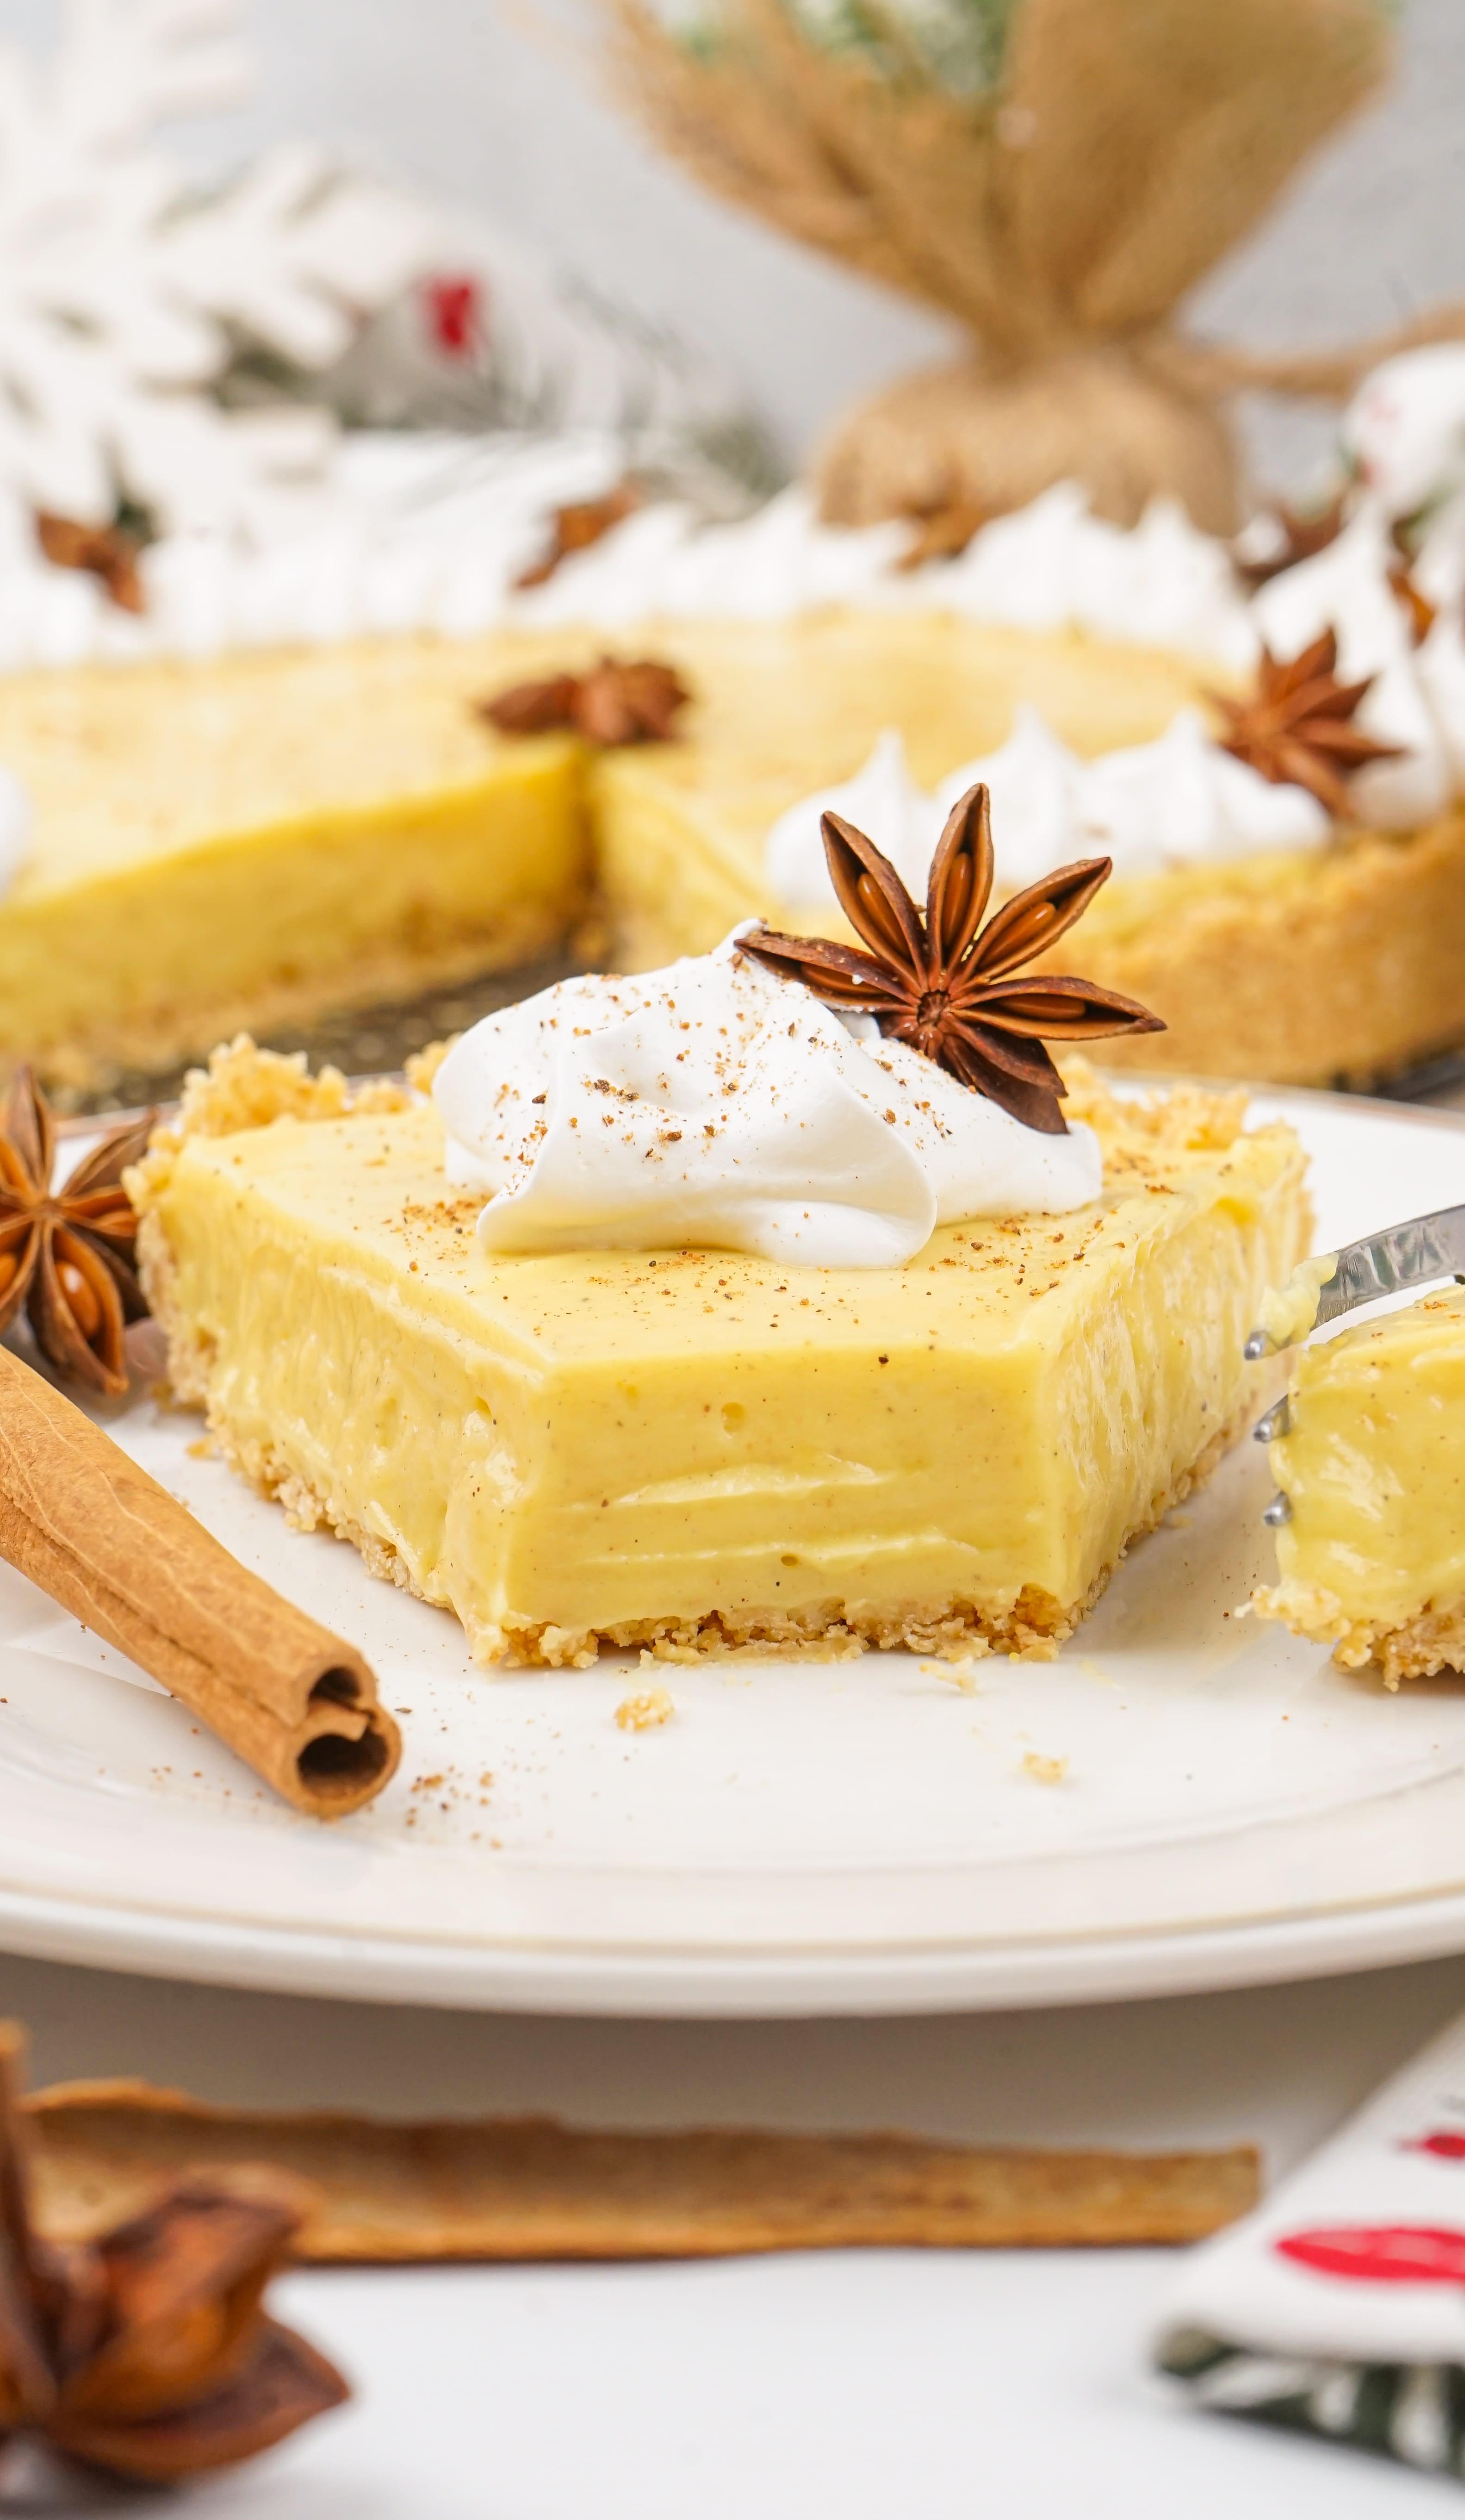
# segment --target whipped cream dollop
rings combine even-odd
[[[1339,445],[1356,478],[1391,518],[1410,518],[1465,487],[1465,343],[1440,342],[1398,354],[1372,369],[1342,415]]]
[[[781,491],[748,518],[727,524],[704,524],[685,504],[663,503],[638,511],[590,549],[561,564],[544,587],[519,602],[516,616],[537,625],[590,623],[609,628],[630,626],[649,618],[779,619],[837,604],[881,605],[904,602],[907,582],[892,572],[910,543],[910,527],[899,521],[861,528],[837,528],[821,524],[810,493],[797,486]]]
[[[1329,836],[1330,819],[1315,798],[1298,786],[1273,784],[1215,742],[1198,709],[1180,709],[1163,736],[1147,744],[1117,748],[1087,761],[1066,748],[1035,707],[1019,709],[1011,738],[999,752],[956,769],[938,790],[937,807],[942,814],[977,780],[991,788],[999,878],[1016,888],[1036,880],[1074,855],[1109,854],[1117,875],[1151,873],[1172,865],[1218,862],[1265,850],[1319,847]]]
[[[123,612],[91,575],[53,566],[39,550],[28,506],[0,489],[0,670],[164,654],[204,655],[244,648],[419,632],[466,638],[497,626],[631,628],[652,618],[776,620],[837,605],[900,611],[946,611],[1011,626],[1084,628],[1102,638],[1154,644],[1245,668],[1257,640],[1224,545],[1198,531],[1173,502],[1155,501],[1132,531],[1094,518],[1081,486],[1067,482],[981,530],[962,556],[900,572],[913,528],[900,519],[859,529],[824,525],[808,491],[794,485],[732,523],[708,522],[682,499],[652,499],[533,591],[517,581],[545,550],[558,507],[600,497],[626,473],[628,444],[612,430],[582,428],[550,435],[348,428],[293,479],[286,470],[253,499],[245,516],[167,532],[141,555],[145,613]],[[292,428],[319,417],[290,413]]]
[[[1036,705],[1021,704],[1006,743],[994,753],[959,766],[930,796],[912,780],[900,736],[887,731],[856,778],[801,800],[777,819],[765,842],[765,874],[776,894],[792,905],[825,908],[833,899],[820,830],[821,814],[833,808],[866,832],[891,859],[916,900],[923,899],[934,846],[951,806],[977,781],[990,788],[997,880],[1003,889],[1021,889],[1075,857],[1109,854],[1117,875],[1138,875],[1180,864],[1218,862],[1264,850],[1315,848],[1326,843],[1332,825],[1322,805],[1300,786],[1273,784],[1216,744],[1197,709],[1181,709],[1160,740],[1084,759],[1064,744]]]
[[[1462,740],[1453,716],[1453,696],[1443,689],[1433,702],[1428,685],[1435,666],[1422,670],[1406,612],[1388,583],[1398,559],[1382,510],[1365,502],[1333,542],[1311,558],[1265,583],[1253,601],[1262,635],[1275,656],[1290,659],[1329,628],[1337,632],[1339,677],[1345,681],[1374,678],[1355,714],[1354,723],[1373,738],[1399,747],[1398,758],[1368,763],[1350,780],[1350,812],[1356,822],[1380,830],[1411,830],[1443,812],[1455,788],[1449,753]],[[1438,660],[1450,636],[1446,629],[1434,655]],[[1452,732],[1446,741],[1444,710]]]
[[[955,561],[914,574],[914,593],[923,607],[939,603],[971,617],[1043,632],[1075,626],[1103,638],[1209,656],[1243,671],[1255,662],[1259,642],[1225,544],[1196,528],[1177,501],[1153,498],[1136,526],[1127,530],[1092,516],[1084,486],[1066,480],[982,529]]]
[[[934,798],[913,778],[901,732],[889,728],[880,734],[867,759],[853,777],[799,800],[773,823],[764,842],[764,872],[777,897],[793,904],[821,903],[833,898],[820,825],[824,812],[836,812],[876,842],[917,898],[924,896],[927,874],[943,819]]]
[[[1438,728],[1454,790],[1465,788],[1465,644],[1458,598],[1447,608],[1440,611],[1414,656],[1415,670]]]
[[[480,1241],[497,1253],[711,1246],[744,1250],[783,1264],[858,1269],[899,1266],[920,1250],[937,1225],[991,1215],[1070,1212],[1099,1194],[1103,1165],[1094,1133],[1080,1124],[1056,1138],[1030,1129],[905,1045],[882,1039],[869,1018],[841,1019],[799,983],[777,977],[739,951],[735,932],[716,951],[642,976],[573,978],[476,1023],[447,1055],[432,1093],[446,1127],[449,1180],[491,1194],[477,1224]]]
[[[515,579],[541,556],[556,508],[603,495],[625,471],[625,446],[609,431],[580,430],[545,438],[422,430],[349,429],[298,482],[283,477],[253,497],[246,517],[172,530],[147,546],[139,561],[146,608],[140,615],[118,608],[94,575],[53,565],[39,549],[29,506],[0,486],[0,670],[69,665],[93,658],[122,662],[153,655],[207,656],[236,650],[428,630],[447,637],[468,637],[503,622],[513,611]]]
[[[1154,499],[1136,527],[1125,530],[1092,516],[1083,486],[1070,480],[981,529],[960,556],[898,574],[894,565],[910,546],[911,527],[900,521],[856,529],[825,526],[807,490],[790,487],[745,520],[723,526],[699,525],[689,510],[665,505],[644,509],[557,571],[520,609],[535,623],[593,622],[612,628],[649,617],[780,618],[839,602],[887,610],[948,610],[975,620],[1038,630],[1079,627],[1101,637],[1191,652],[1245,669],[1259,652],[1257,637],[1225,545],[1196,528],[1176,501]]]

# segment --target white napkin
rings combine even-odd
[[[1204,2407],[1299,2427],[1394,2455],[1415,2467],[1465,2475],[1465,2022],[1462,2018],[1376,2094],[1354,2120],[1250,2216],[1192,2253],[1172,2295],[1156,2349],[1159,2362]]]

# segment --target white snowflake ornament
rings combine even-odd
[[[308,371],[337,362],[361,321],[395,297],[431,258],[434,225],[420,209],[299,145],[269,152],[233,184],[200,197],[189,170],[154,146],[157,124],[235,102],[249,84],[250,62],[236,38],[240,0],[68,0],[59,54],[40,64],[13,44],[0,44],[0,481],[34,507],[100,523],[113,514],[120,493],[148,505],[165,527],[205,515],[214,525],[240,518],[283,464],[287,476],[322,457],[330,424],[308,413],[272,428],[223,410],[212,389],[241,343],[259,345]]]

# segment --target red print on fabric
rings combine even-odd
[[[1315,2272],[1352,2280],[1465,2283],[1465,2231],[1435,2227],[1379,2226],[1371,2227],[1326,2227],[1284,2235],[1273,2244],[1277,2254]]]
[[[1465,2133],[1457,2130],[1435,2130],[1419,2138],[1403,2141],[1399,2148],[1423,2153],[1447,2161],[1465,2161]]]

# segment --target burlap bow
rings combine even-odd
[[[958,318],[972,338],[968,356],[881,392],[841,423],[822,451],[817,473],[824,517],[851,524],[965,502],[990,513],[1021,505],[1059,477],[1083,478],[1100,515],[1132,523],[1155,492],[1176,494],[1204,527],[1229,533],[1242,518],[1240,463],[1223,398],[1243,385],[1341,397],[1380,356],[1465,330],[1462,309],[1442,310],[1393,337],[1322,356],[1255,357],[1187,340],[1175,327],[1181,299],[1261,219],[1309,152],[1374,94],[1393,65],[1392,31],[1378,0],[1017,0],[999,77],[970,96],[945,85],[893,12],[862,10],[872,39],[853,47],[811,38],[788,0],[729,0],[692,42],[635,0],[603,0],[616,19],[615,60],[623,89],[672,153],[706,184],[789,234]]]

